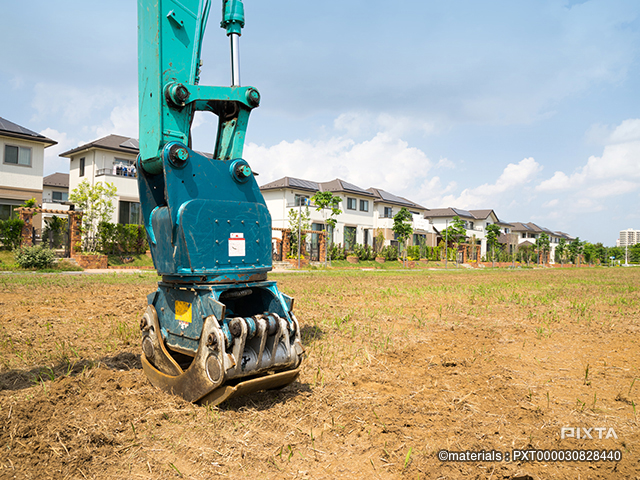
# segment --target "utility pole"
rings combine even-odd
[[[445,269],[447,269],[448,265],[448,220],[445,220]]]
[[[297,246],[297,268],[300,269],[301,249],[301,214],[302,198],[300,198],[299,205],[298,227]]]

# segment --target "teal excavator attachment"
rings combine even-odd
[[[241,0],[223,0],[223,26],[231,41],[231,87],[199,86],[202,42],[210,7],[210,0],[138,0],[139,44],[139,135],[138,182],[142,214],[154,265],[161,276],[157,291],[148,296],[148,306],[141,321],[143,369],[153,385],[191,401],[217,404],[232,396],[287,385],[298,376],[303,355],[298,322],[292,311],[293,299],[278,290],[276,283],[267,279],[267,272],[271,270],[271,218],[250,166],[242,157],[246,129],[250,112],[260,104],[260,94],[254,87],[240,87],[238,38],[244,25],[244,8]],[[212,156],[193,151],[191,143],[191,125],[196,111],[211,112],[220,118]]]

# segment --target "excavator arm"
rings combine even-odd
[[[267,280],[267,272],[271,270],[271,218],[250,166],[242,157],[245,136],[250,112],[260,104],[260,94],[254,87],[240,87],[239,60],[239,37],[244,24],[244,8],[241,0],[222,0],[223,19],[221,24],[231,41],[231,86],[200,86],[201,49],[210,6],[210,0],[138,0],[139,49],[139,134],[138,183],[142,214],[154,265],[162,279],[156,292],[148,296],[148,306],[141,322],[144,371],[154,385],[192,401],[216,403],[237,394],[285,385],[297,377],[303,353],[298,322],[292,311],[293,300],[278,290],[276,283]],[[192,150],[191,125],[196,111],[210,112],[218,116],[218,127],[212,156]]]

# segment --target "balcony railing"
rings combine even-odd
[[[97,170],[96,176],[109,176],[120,177],[137,178],[137,172],[125,169],[117,169],[115,172],[113,168],[105,168]]]

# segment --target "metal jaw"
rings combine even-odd
[[[295,331],[290,334],[287,321],[274,314],[269,314],[277,319],[277,327],[271,336],[267,316],[255,318],[256,328],[252,336],[247,324],[241,317],[233,318],[239,329],[230,343],[216,317],[210,314],[204,321],[198,349],[189,367],[184,371],[167,350],[161,337],[159,321],[155,308],[149,304],[142,321],[143,345],[142,365],[145,373],[153,385],[169,393],[179,395],[188,401],[210,404],[217,404],[234,396],[261,390],[281,387],[294,381],[299,374],[303,351],[297,319],[292,315]],[[250,378],[254,375],[264,375],[258,378]],[[274,370],[288,370],[275,373]]]

